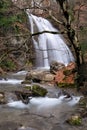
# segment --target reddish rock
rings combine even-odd
[[[61,69],[57,71],[54,79],[55,83],[61,83],[70,84],[74,84],[75,83],[74,79],[75,81],[75,71],[74,71],[76,67],[75,63],[71,62],[68,66]]]

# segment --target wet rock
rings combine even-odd
[[[32,88],[32,94],[35,96],[39,96],[43,97],[47,94],[47,90],[45,88],[41,87],[38,85],[33,85]]]
[[[87,97],[82,97],[79,102],[80,107],[86,108],[87,104]]]
[[[17,100],[21,100],[23,103],[28,104],[31,98],[32,100],[32,97],[41,96],[39,97],[44,97],[47,93],[48,92],[45,88],[41,87],[38,85],[34,85],[32,86],[25,86],[22,90],[18,90],[14,92],[16,95],[17,96]]]
[[[71,125],[81,125],[82,123],[82,118],[78,115],[74,115],[70,117],[66,122],[70,124]]]
[[[25,81],[30,81],[31,82],[32,81],[37,83],[46,82],[53,82],[54,78],[54,75],[49,72],[51,71],[43,70],[33,70],[29,72],[26,76]]]
[[[64,86],[62,87],[66,86],[70,86],[75,84],[76,68],[75,70],[76,66],[75,63],[72,62],[70,63],[69,64],[67,67],[64,67],[58,70],[55,75],[54,80],[54,82],[58,84],[58,86]]]
[[[44,88],[39,85],[35,84],[31,86],[27,86],[23,87],[28,91],[31,91],[32,95],[30,96],[36,97],[34,96],[39,96],[43,97],[47,95],[46,94],[49,92]]]
[[[87,97],[84,97],[80,99],[79,104],[79,111],[82,118],[83,118],[87,117]]]
[[[4,92],[0,92],[0,104],[5,104],[6,103],[5,96]]]
[[[20,83],[23,84],[31,84],[32,82],[32,80],[26,80],[25,78],[25,80]]]
[[[68,92],[64,90],[62,90],[58,93],[58,97],[61,97],[59,96],[64,95],[65,96],[65,100],[68,100],[66,99],[71,100],[72,100],[73,97],[71,96],[73,95]]]
[[[28,104],[30,99],[31,98],[28,98],[32,96],[32,92],[29,90],[18,90],[20,91],[15,91],[15,93],[17,97],[17,99],[22,101],[23,103]]]
[[[52,61],[50,65],[50,72],[54,74],[57,73],[55,72],[63,68],[64,66],[65,68],[65,65],[61,63],[59,63],[56,61]]]

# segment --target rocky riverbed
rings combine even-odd
[[[65,95],[60,95],[58,98],[58,94],[60,90],[61,91],[60,89],[56,88],[51,84],[42,84],[41,86],[47,89],[48,93],[45,97],[32,97],[29,102],[28,104],[24,104],[22,101],[18,101],[13,92],[18,90],[18,91],[23,89],[24,85],[20,83],[24,80],[26,72],[22,71],[22,72],[8,75],[7,80],[0,81],[0,91],[5,93],[5,94],[7,101],[5,104],[1,104],[0,107],[0,130],[74,130],[83,130],[81,129],[87,130],[87,128],[86,121],[87,123],[86,117],[82,119],[82,121],[80,125],[72,125],[66,122],[73,115],[79,115],[80,108],[79,108],[78,104],[81,94],[78,93],[73,90],[65,90],[68,91],[71,95],[73,92],[75,96],[72,95],[73,99],[65,98]]]

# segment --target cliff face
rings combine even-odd
[[[31,40],[30,38],[28,26],[29,26],[27,20],[28,22],[27,18],[26,13],[22,10],[14,5],[11,1],[12,0],[1,0],[0,5],[0,67],[7,71],[11,71],[21,69],[26,65],[24,64],[30,64],[32,63],[33,55],[33,45],[31,44]]]
[[[35,15],[44,17],[50,20],[56,28],[58,28],[61,30],[65,29],[55,20],[53,20],[54,16],[57,20],[62,21],[64,21],[64,19],[62,15],[62,12],[56,0],[11,0],[1,0],[0,3],[0,65],[3,69],[10,70],[16,70],[24,67],[27,65],[31,67],[32,64],[33,66],[34,57],[35,59],[34,48],[31,39],[29,29],[28,19],[26,13],[25,14],[25,9],[29,8],[31,13],[35,14]],[[75,19],[73,23],[73,24],[76,29],[78,29],[79,36],[79,40],[81,40],[81,42],[84,42],[82,45],[83,49],[83,51],[86,51],[86,44],[85,44],[86,38],[85,34],[87,33],[87,27],[86,29],[87,24],[86,19],[87,21],[87,1],[85,0],[81,2],[81,0],[79,0],[74,1],[76,2],[72,1],[74,5],[73,11],[74,9]],[[65,38],[67,39],[66,35]],[[79,15],[79,19],[78,17]]]

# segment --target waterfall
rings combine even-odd
[[[32,38],[34,45],[36,53],[36,66],[39,67],[49,67],[49,66],[52,61],[57,61],[57,62],[65,64],[67,66],[70,62],[74,61],[74,58],[70,50],[64,41],[61,35],[59,34],[46,33],[42,33],[42,34],[36,36],[32,36]],[[54,28],[50,22],[44,18],[40,17],[38,17],[29,13],[28,10],[26,11],[28,15],[31,28],[31,32],[32,34],[36,32],[48,31],[53,32],[59,32],[58,30]],[[37,31],[36,29],[37,27]]]

